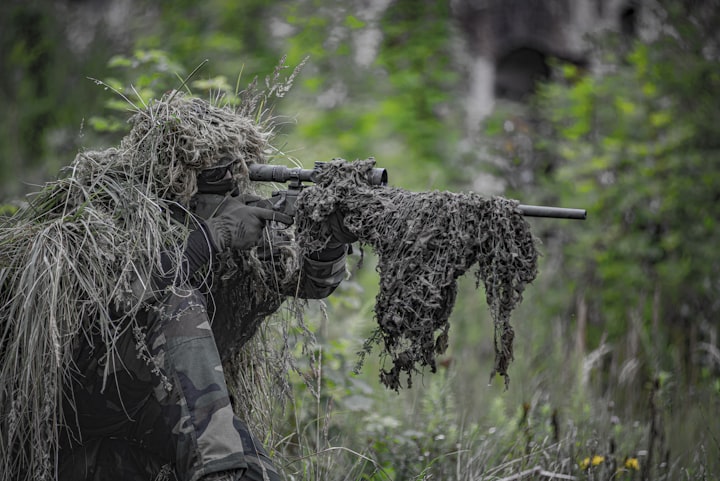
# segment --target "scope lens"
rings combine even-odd
[[[388,177],[387,170],[383,168],[373,168],[370,175],[370,183],[373,185],[379,185],[386,186],[388,182]]]

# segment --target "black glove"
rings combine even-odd
[[[345,244],[349,244],[358,241],[358,237],[351,232],[344,224],[344,216],[340,211],[336,210],[327,218],[328,225],[332,233],[332,236],[328,244],[327,248],[335,248]]]
[[[229,249],[238,250],[247,250],[254,246],[261,240],[266,221],[274,221],[292,226],[293,218],[286,214],[262,207],[246,205],[240,197],[227,197],[219,206],[215,214],[205,222],[209,236],[217,252],[221,252]]]

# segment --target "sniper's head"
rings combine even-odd
[[[248,187],[248,182],[243,182],[248,176],[242,172],[238,172],[243,164],[241,159],[225,157],[218,160],[215,165],[206,168],[199,171],[196,178],[197,190],[189,203],[190,210],[196,215],[203,219],[211,218],[227,195],[239,195],[242,189],[244,194]]]
[[[141,169],[135,176],[152,183],[160,197],[187,206],[195,194],[224,194],[236,188],[240,192],[247,192],[250,188],[247,165],[251,163],[266,163],[265,154],[269,147],[270,134],[252,118],[240,113],[232,106],[218,106],[201,99],[184,97],[181,93],[171,93],[139,112],[131,118],[132,129],[121,145],[121,150],[150,161],[142,162]]]

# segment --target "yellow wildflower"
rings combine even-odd
[[[598,466],[600,464],[605,461],[605,457],[600,455],[593,455],[595,456],[585,458],[578,464],[582,470],[586,470],[590,467]]]
[[[591,458],[586,458],[581,461],[580,462],[580,469],[587,469],[592,466],[596,466],[604,461],[605,461],[605,456],[600,456],[598,453]]]
[[[630,457],[625,460],[624,465],[626,469],[631,469],[637,471],[639,470],[639,462],[637,458],[633,457]]]

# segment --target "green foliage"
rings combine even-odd
[[[597,315],[608,331],[618,338],[627,330],[627,319],[632,310],[639,312],[648,331],[657,329],[658,318],[673,334],[666,337],[684,343],[688,335],[677,335],[691,323],[702,327],[719,314],[713,300],[720,267],[714,260],[712,240],[720,234],[717,221],[720,213],[716,200],[720,189],[720,154],[715,143],[718,128],[701,106],[712,103],[720,92],[720,82],[707,75],[716,62],[680,48],[679,43],[669,49],[665,38],[661,45],[636,45],[624,59],[612,59],[617,68],[605,75],[593,75],[577,78],[573,69],[565,68],[565,82],[546,85],[541,92],[539,110],[552,127],[552,134],[545,137],[543,148],[564,187],[559,198],[562,203],[587,206],[590,220],[585,226],[591,233],[575,241],[571,253],[583,252],[590,261],[579,273],[588,297],[598,310]],[[685,357],[680,367],[691,370],[691,360]],[[651,358],[661,358],[662,352],[650,352]],[[694,344],[700,339],[688,339]]]
[[[449,6],[441,2],[419,2],[404,0],[393,2],[381,18],[362,23],[345,7],[332,8],[326,5],[316,9],[318,2],[296,2],[289,6],[286,20],[297,32],[289,38],[289,57],[290,61],[309,55],[311,70],[304,72],[302,85],[309,102],[303,105],[302,119],[293,134],[293,141],[298,145],[312,145],[314,155],[326,160],[335,156],[353,160],[375,156],[381,166],[399,174],[390,180],[395,185],[411,188],[444,187],[452,178],[452,170],[444,167],[453,162],[457,155],[456,143],[460,135],[460,113],[454,93],[459,89],[459,77],[451,64],[452,30],[449,23],[437,19],[450,19]],[[360,29],[378,27],[383,33],[383,41],[378,47],[373,62],[359,67],[354,59],[360,54],[356,39]],[[313,111],[311,102],[316,102],[318,109]]]
[[[602,64],[588,72],[567,64],[556,64],[557,81],[542,85],[529,116],[499,109],[486,128],[501,154],[513,160],[507,173],[524,202],[584,207],[588,209],[588,221],[551,229],[538,222],[550,261],[539,270],[548,276],[539,286],[548,294],[543,300],[546,316],[568,314],[568,286],[576,304],[585,307],[577,324],[579,345],[595,349],[608,343],[613,352],[603,371],[604,385],[610,387],[623,367],[637,362],[634,374],[641,383],[655,378],[662,370],[676,374],[678,382],[687,386],[702,379],[711,383],[720,376],[720,363],[703,353],[706,342],[715,345],[718,305],[714,300],[720,275],[713,239],[720,235],[718,196],[720,192],[720,155],[716,112],[709,108],[720,93],[717,58],[708,57],[700,22],[671,14],[665,31],[651,44],[607,37],[597,46]]]
[[[8,204],[0,204],[0,218],[5,217],[9,217],[13,215],[17,212],[18,208],[16,205]]]
[[[130,110],[139,110],[151,100],[160,98],[163,93],[178,88],[184,84],[184,78],[186,71],[182,65],[172,59],[167,52],[159,50],[137,50],[130,56],[118,54],[109,59],[108,66],[115,75],[95,80],[96,84],[103,87],[105,91],[109,90],[117,95],[108,95],[105,101],[105,107],[108,114],[103,116],[95,115],[88,119],[89,126],[101,133],[117,133],[121,135],[127,132],[126,120]],[[125,80],[129,78],[133,79],[131,85],[126,85]]]
[[[272,46],[270,26],[268,20],[273,7],[264,0],[251,0],[239,2],[212,0],[200,4],[192,0],[172,1],[165,0],[159,3],[161,21],[154,25],[154,28],[137,39],[137,47],[147,50],[158,50],[168,52],[175,58],[181,59],[185,65],[198,65],[206,60],[210,60],[207,71],[210,76],[226,75],[232,78],[244,69],[250,72],[270,72],[277,62],[278,54]],[[300,59],[291,59],[292,64],[297,65]]]
[[[720,181],[717,112],[711,107],[720,93],[717,59],[708,54],[706,43],[713,29],[700,33],[710,22],[687,13],[668,16],[664,32],[653,42],[643,43],[605,36],[597,46],[602,64],[589,71],[567,64],[555,64],[557,79],[542,86],[529,112],[501,104],[485,128],[498,153],[512,161],[504,172],[515,194],[525,202],[588,208],[588,219],[581,223],[550,224],[545,221],[535,221],[546,255],[540,267],[541,276],[525,304],[535,306],[540,320],[558,319],[553,330],[527,342],[543,354],[542,338],[564,345],[565,356],[585,363],[582,377],[567,384],[594,396],[614,405],[618,418],[647,419],[646,429],[667,441],[665,453],[647,431],[639,443],[655,449],[653,464],[664,455],[686,465],[697,480],[718,467],[705,459],[705,450],[716,447],[720,427],[704,406],[716,404],[720,362],[707,350],[716,351],[718,305],[715,300],[720,272],[714,245],[718,235]],[[592,467],[593,453],[589,452],[586,479],[602,479],[610,475],[604,462]],[[657,479],[667,475],[656,465],[651,473],[643,471],[642,478]],[[530,370],[531,380],[540,380],[544,369]],[[614,436],[615,442],[629,432],[625,422],[621,433]],[[556,363],[542,359],[547,370]]]
[[[72,155],[77,151],[82,133],[83,115],[99,106],[100,91],[92,88],[92,83],[86,78],[89,72],[102,74],[107,56],[109,39],[102,29],[102,22],[96,25],[81,25],[86,29],[75,44],[66,39],[72,19],[61,12],[63,7],[55,2],[43,1],[24,2],[10,1],[0,4],[0,72],[0,183],[3,187],[2,197],[12,197],[26,193],[27,186],[17,182],[18,175],[38,181],[54,174],[62,163],[57,160],[57,154]],[[81,42],[90,35],[94,41],[86,46]]]

